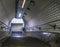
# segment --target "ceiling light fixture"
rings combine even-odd
[[[21,17],[21,15],[23,14],[19,13],[19,17]]]
[[[24,8],[24,6],[26,2],[26,0],[23,0],[22,8]]]

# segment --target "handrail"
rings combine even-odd
[[[11,27],[8,27],[8,25],[5,24],[4,22],[0,21],[2,25],[5,25],[4,29],[6,29],[10,31]],[[6,27],[7,27],[7,28]]]
[[[60,21],[60,19],[56,20],[49,22],[39,25],[35,26],[31,26],[34,27],[40,27],[47,24],[49,25],[51,23],[55,22]]]
[[[8,25],[7,25],[1,21],[0,20],[1,23],[8,27]]]
[[[26,29],[32,29],[36,28],[40,30],[42,28],[40,27],[46,25],[46,24],[50,26],[49,24],[52,23],[60,21],[60,19],[59,19],[57,20],[56,20],[49,22],[39,25],[30,27],[26,27]],[[51,28],[46,28],[49,29],[53,29]]]

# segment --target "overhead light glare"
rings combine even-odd
[[[19,17],[21,17],[21,15],[23,14],[19,13]]]

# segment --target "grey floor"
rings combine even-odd
[[[8,38],[3,42],[1,47],[60,47],[60,42],[59,41],[57,42],[52,41],[50,42],[46,42],[45,40],[43,41],[39,39],[32,37],[28,37],[16,38],[10,37]],[[44,43],[44,41],[45,41],[45,42]],[[1,44],[0,43],[0,45],[1,45]]]

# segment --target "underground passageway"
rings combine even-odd
[[[60,0],[0,0],[0,47],[60,47],[60,39],[59,41],[60,37]]]

